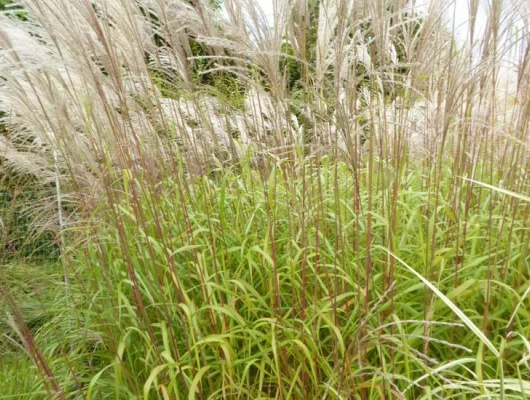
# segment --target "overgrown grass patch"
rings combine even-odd
[[[356,205],[354,194],[357,184],[347,164],[325,161],[292,167],[277,165],[266,177],[244,165],[238,169],[225,169],[214,178],[204,177],[183,189],[180,175],[158,183],[159,190],[152,190],[140,176],[125,170],[114,192],[112,207],[96,219],[92,233],[78,256],[83,286],[86,319],[76,319],[75,329],[96,340],[94,354],[86,350],[65,351],[65,357],[74,357],[76,374],[88,377],[80,387],[92,398],[120,397],[127,398],[282,398],[346,398],[350,396],[424,398],[469,398],[482,393],[518,397],[527,392],[524,361],[529,332],[524,296],[529,276],[527,245],[523,239],[528,232],[521,219],[525,204],[515,207],[505,222],[511,230],[493,228],[494,243],[486,233],[491,219],[482,209],[503,206],[503,196],[474,196],[467,220],[453,220],[443,200],[454,177],[442,177],[435,244],[430,242],[432,231],[428,193],[422,190],[422,176],[412,169],[398,195],[391,252],[388,243],[389,216],[373,211],[372,244],[366,244],[367,194],[361,194]],[[389,254],[393,253],[443,294],[443,299]],[[373,209],[383,209],[388,191],[372,196]],[[456,254],[454,240],[466,224],[467,233]],[[460,310],[465,320],[448,307],[448,301]],[[485,301],[489,289],[488,311],[485,315]],[[436,247],[434,260],[430,257],[431,246]],[[366,268],[369,247],[371,266]],[[360,194],[370,192],[361,184]],[[485,335],[479,337],[471,325]]]
[[[446,23],[459,14],[457,1],[433,0],[425,10],[408,1],[340,0],[277,0],[273,24],[252,0],[225,0],[222,13],[217,2],[177,0],[16,0],[25,12],[0,14],[0,185],[6,193],[0,201],[0,398],[111,399],[515,399],[530,397],[529,230],[530,201],[529,122],[530,44],[525,1],[471,2],[466,35]],[[484,27],[479,26],[482,9],[486,11]]]

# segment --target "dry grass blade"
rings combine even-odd
[[[401,259],[386,248],[380,247],[383,250],[387,252],[390,256],[394,258],[409,271],[419,279],[431,290],[435,293],[437,297],[447,305],[461,320],[484,344],[497,358],[500,358],[501,354],[493,344],[486,336],[461,309],[430,282]]]
[[[478,185],[492,190],[499,193],[516,198],[517,199],[527,202],[530,202],[530,197],[522,194],[518,193],[496,186],[492,185],[482,182],[467,178],[463,177],[460,178],[464,180]]]

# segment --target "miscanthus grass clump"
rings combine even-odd
[[[112,399],[457,399],[482,398],[517,399],[530,397],[529,250],[529,107],[530,58],[526,3],[494,1],[483,9],[480,1],[471,2],[468,13],[472,21],[486,20],[482,27],[473,22],[459,39],[444,18],[457,12],[454,4],[437,0],[420,10],[409,1],[277,1],[273,22],[250,0],[215,2],[168,0],[21,0],[0,19],[0,167],[3,187],[13,193],[30,190],[42,193],[20,207],[29,223],[25,240],[14,240],[7,206],[0,214],[2,248],[50,236],[56,259],[4,258],[0,279],[0,398]]]
[[[40,346],[49,370],[47,384],[48,396],[102,398],[384,398],[522,398],[529,393],[527,358],[529,329],[525,298],[528,291],[528,244],[524,202],[506,204],[507,198],[488,189],[470,186],[469,213],[464,221],[452,218],[451,178],[448,174],[440,183],[439,222],[428,216],[429,194],[422,175],[411,170],[396,198],[395,222],[390,234],[384,194],[368,195],[367,170],[360,171],[358,183],[347,165],[324,157],[318,162],[277,164],[263,177],[246,162],[223,170],[215,178],[203,177],[183,187],[185,176],[178,172],[150,187],[143,177],[125,169],[116,179],[112,193],[114,203],[101,209],[71,268],[72,305],[63,311],[55,311],[51,317],[57,325],[44,324],[35,331],[35,346]],[[369,242],[365,218],[370,200],[374,208]],[[488,208],[498,213],[505,208],[504,220],[491,223]],[[351,201],[356,186],[360,186],[360,197]],[[456,207],[466,207],[466,195]],[[430,239],[435,228],[439,231],[434,242]],[[457,249],[452,244],[460,234]]]

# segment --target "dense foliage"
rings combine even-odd
[[[428,10],[420,12],[407,0],[278,0],[273,25],[251,0],[226,0],[221,4],[195,0],[18,0],[25,14],[0,16],[0,184],[7,194],[0,198],[0,398],[59,399],[517,399],[530,397],[529,363],[530,357],[530,224],[530,134],[530,33],[520,19],[526,3],[493,1],[483,31],[470,24],[468,38],[460,42],[443,21],[452,10],[445,1],[432,1]],[[473,2],[469,17],[476,20],[479,2]]]

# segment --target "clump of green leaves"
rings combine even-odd
[[[284,3],[273,29],[249,2],[234,3],[225,22],[204,3],[105,1],[91,8],[82,0],[55,0],[61,12],[46,6],[44,0],[20,0],[30,12],[32,24],[5,23],[13,29],[0,37],[6,49],[2,99],[11,105],[9,126],[19,133],[7,145],[23,140],[31,157],[12,151],[12,163],[21,167],[39,155],[28,174],[47,169],[43,185],[54,183],[47,210],[63,229],[63,199],[76,198],[84,212],[75,232],[61,229],[61,267],[47,275],[41,266],[3,268],[0,289],[7,322],[2,325],[2,355],[9,354],[9,363],[0,365],[0,377],[12,375],[34,398],[201,398],[304,398],[417,399],[518,398],[530,396],[528,376],[529,227],[527,129],[529,67],[523,51],[518,62],[517,81],[509,97],[500,97],[499,65],[506,49],[498,43],[518,14],[503,11],[502,2],[492,4],[485,41],[468,43],[470,52],[457,50],[437,11],[447,4],[435,1],[424,19],[409,13],[408,2],[341,1]],[[32,363],[34,370],[16,374],[16,367]],[[0,390],[11,395],[15,389],[9,381]]]
[[[423,398],[430,393],[441,399],[452,394],[464,398],[484,392],[495,398],[502,393],[527,393],[524,338],[529,334],[523,295],[528,290],[528,247],[521,235],[529,234],[523,218],[525,205],[511,206],[506,222],[512,226],[512,235],[500,226],[492,227],[497,238],[493,249],[483,233],[489,218],[480,211],[485,207],[500,211],[503,198],[473,197],[467,220],[454,221],[449,211],[450,175],[444,176],[440,184],[439,221],[434,226],[427,209],[429,192],[422,190],[422,176],[413,170],[408,174],[398,195],[392,244],[389,251],[387,215],[375,211],[369,252],[365,223],[360,210],[368,208],[367,171],[362,171],[359,205],[350,197],[357,184],[347,165],[324,157],[319,164],[277,165],[263,176],[247,162],[182,187],[184,173],[163,179],[153,191],[148,177],[124,170],[116,183],[112,203],[105,207],[82,250],[76,250],[79,291],[76,295],[76,314],[86,316],[70,320],[72,335],[86,337],[71,349],[63,349],[65,357],[74,352],[72,375],[61,384],[95,399],[119,395],[147,398],[216,396],[321,398],[328,393],[346,396]],[[489,293],[490,315],[484,320],[488,253],[503,254],[509,247],[510,255],[489,279],[497,283]],[[445,244],[467,226],[468,231],[458,250]],[[386,200],[384,191],[371,197],[373,209],[381,209]],[[428,264],[433,229],[437,229],[434,262]],[[376,182],[389,176],[376,174]]]

